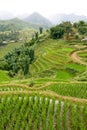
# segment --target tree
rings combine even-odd
[[[64,29],[60,26],[58,25],[56,26],[51,28],[50,30],[50,34],[51,38],[55,39],[62,38],[64,33]]]
[[[21,70],[22,70],[25,76],[28,72],[29,74],[29,66],[32,62],[34,59],[34,50],[30,48],[26,47],[22,47],[18,49],[15,49],[11,52],[7,54],[4,58],[4,60],[6,63],[4,67],[5,71],[7,67],[8,72],[9,71],[11,71],[16,74],[17,73]]]
[[[41,35],[43,32],[43,28],[41,27],[39,27],[39,31]]]
[[[69,34],[70,36],[72,32],[72,26],[71,22],[64,22],[56,26],[51,28],[50,31],[50,36],[55,39],[62,38],[65,33],[68,41],[69,38]]]
[[[72,26],[71,22],[67,21],[68,22],[64,22],[61,24],[59,25],[64,28],[64,32],[66,35],[67,41],[69,39],[69,35],[71,35],[72,31]]]
[[[35,40],[38,40],[38,32],[35,32]]]
[[[78,30],[79,33],[83,35],[86,34],[87,34],[87,27],[82,26],[84,27],[79,27]]]
[[[86,26],[86,25],[85,21],[82,21],[82,20],[78,22],[78,27]]]

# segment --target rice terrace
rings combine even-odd
[[[82,40],[87,34],[87,23],[83,21],[76,22],[72,24],[71,22],[63,22],[59,24],[54,26],[50,24],[50,27],[45,26],[33,25],[26,22],[20,20],[18,25],[18,19],[11,21],[5,21],[3,27],[1,22],[0,26],[2,30],[0,34],[0,130],[87,130],[87,40]],[[14,26],[10,26],[9,22],[12,22]],[[49,21],[48,25],[51,23]],[[10,32],[9,27],[11,30]]]

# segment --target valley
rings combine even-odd
[[[69,22],[62,23],[54,27],[49,28],[46,30],[39,30],[35,28],[29,29],[29,28],[21,30],[21,35],[19,36],[25,40],[10,43],[9,40],[6,45],[0,45],[0,116],[1,114],[0,121],[0,130],[86,130],[87,128],[87,59],[86,61],[87,55],[87,41],[81,41],[82,37],[86,37],[86,29],[83,33],[84,28],[83,27],[87,26],[86,23],[80,21],[80,22],[73,25]],[[80,31],[76,25],[78,25],[81,30]],[[42,27],[38,29],[43,29]],[[76,35],[78,31],[78,36]]]

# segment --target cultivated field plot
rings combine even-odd
[[[15,84],[17,85],[13,84],[12,85],[10,84],[5,84],[3,85],[4,84],[0,85],[0,92],[1,92],[5,91],[3,92],[7,91],[5,92],[14,91],[25,91],[29,90],[29,87],[25,85],[26,86],[22,85],[17,84],[19,85]]]
[[[87,62],[87,49],[86,51],[78,53],[78,54],[84,62]]]
[[[57,100],[54,98],[49,98],[48,96],[34,95],[35,94],[29,95],[30,94],[23,95],[18,94],[20,95],[15,94],[17,95],[4,95],[1,97],[0,98],[0,130],[86,130],[87,128],[87,105],[85,104],[79,104],[65,101]]]
[[[49,70],[53,70],[53,68],[55,73],[55,69],[61,68],[59,69],[63,68],[63,67],[67,62],[71,61],[71,60],[68,54],[74,49],[72,48],[71,48],[63,43],[64,42],[60,40],[60,41],[55,40],[55,41],[50,39],[44,42],[39,45],[35,52],[36,58],[35,62],[31,65],[30,70],[31,74],[36,75],[34,74],[39,74],[45,71],[46,69],[46,71]],[[64,45],[64,47],[62,46]],[[66,54],[67,52],[67,56]],[[63,47],[63,50],[62,48]]]
[[[49,87],[43,88],[43,89],[47,91],[50,90],[60,95],[74,97],[80,98],[84,98],[87,99],[87,83],[57,83],[55,84],[54,82],[54,84],[47,86]]]
[[[83,82],[79,80],[80,82],[77,80],[81,75],[86,74],[86,64],[80,64],[82,61],[80,63],[74,62],[71,56],[71,52],[75,50],[74,46],[72,46],[62,40],[57,40],[47,39],[47,41],[39,43],[33,47],[35,47],[35,58],[34,62],[30,65],[30,71],[29,75],[24,76],[20,78],[15,76],[14,78],[10,77],[9,76],[7,71],[0,70],[0,130],[87,130],[87,82]],[[82,53],[84,54],[78,54],[79,56],[84,55],[86,58],[86,54]],[[5,53],[9,52],[10,50],[6,49]],[[4,53],[0,53],[2,58]],[[12,47],[10,43],[7,45]],[[85,77],[86,81],[87,81],[86,75]],[[3,47],[2,50],[3,52]]]

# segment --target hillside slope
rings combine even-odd
[[[75,48],[74,46],[68,45],[70,44],[62,40],[56,40],[48,39],[44,41],[45,42],[39,43],[36,47],[35,53],[36,57],[36,58],[35,62],[31,65],[30,70],[32,76],[35,77],[42,78],[46,78],[50,81],[51,79],[51,81],[55,80],[64,81],[69,81],[74,79],[74,77],[85,71],[85,66],[81,65],[82,64],[77,63],[74,61],[73,60],[70,56],[70,54]]]
[[[14,31],[21,30],[25,28],[30,28],[30,25],[27,23],[17,18],[13,18],[15,19],[7,20],[1,20],[0,23],[0,31]]]
[[[62,82],[71,81],[77,81],[78,79],[74,77],[76,77],[80,75],[85,72],[87,66],[80,64],[71,58],[70,54],[76,49],[75,47],[75,43],[72,45],[68,43],[68,42],[61,39],[62,40],[55,40],[48,38],[34,45],[35,53],[35,58],[34,62],[30,65],[30,70],[29,77],[27,77],[27,79],[22,80],[23,76],[22,75],[18,75],[21,80],[17,79],[18,77],[15,78],[18,80],[14,80],[10,82],[13,83],[22,83],[29,84],[30,80],[32,83],[32,79],[35,84],[38,84],[39,82],[39,85],[46,82],[54,82],[58,81]],[[4,80],[4,78],[0,80],[3,82]],[[0,54],[1,56],[2,54],[2,53]]]

